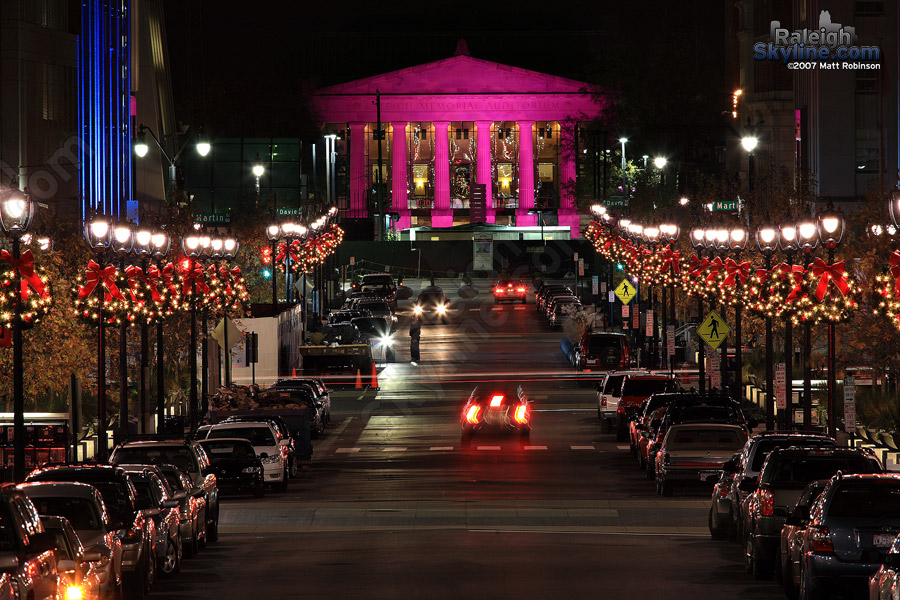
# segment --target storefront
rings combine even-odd
[[[547,225],[568,227],[573,237],[578,237],[579,217],[575,201],[576,158],[580,142],[578,122],[599,118],[609,105],[610,97],[600,89],[581,82],[473,58],[462,49],[452,58],[317,90],[313,105],[325,132],[339,135],[336,151],[350,166],[347,205],[340,207],[349,218],[369,218],[375,209],[380,140],[382,189],[386,209],[399,216],[396,228],[425,227],[441,228],[470,223],[470,198],[473,184],[486,184],[486,222],[505,225],[536,226],[539,214]],[[379,107],[384,139],[378,140],[377,114]]]

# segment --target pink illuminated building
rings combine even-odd
[[[455,57],[321,89],[315,93],[314,109],[326,132],[339,134],[336,150],[349,167],[349,190],[341,208],[349,218],[367,218],[374,210],[374,192],[377,172],[376,91],[380,96],[381,123],[386,134],[382,144],[382,175],[385,205],[400,218],[394,227],[404,229],[413,226],[447,227],[470,223],[470,189],[473,184],[486,184],[485,221],[502,225],[534,226],[539,215],[528,211],[539,208],[549,225],[555,212],[560,226],[569,226],[572,237],[579,235],[579,216],[574,193],[579,136],[578,123],[600,117],[612,99],[599,88],[571,80],[470,57],[462,42]]]

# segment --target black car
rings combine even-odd
[[[369,343],[371,347],[372,356],[374,360],[390,363],[395,362],[396,356],[394,346],[394,337],[392,334],[392,324],[386,319],[382,317],[361,317],[352,319],[352,323],[359,330],[362,341]]]
[[[449,300],[441,288],[434,286],[423,288],[413,306],[414,318],[421,320],[439,321],[445,325],[448,321],[448,313],[450,306]]]
[[[219,488],[224,493],[251,493],[256,497],[264,497],[263,467],[260,459],[255,453],[253,446],[248,440],[240,438],[217,438],[204,440],[200,442],[206,452],[215,471]]]

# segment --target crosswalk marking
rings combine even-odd
[[[430,451],[451,451],[455,448],[452,446],[434,446],[429,448]]]
[[[385,447],[382,452],[402,452],[407,450],[407,447]]]
[[[352,448],[338,448],[335,453],[355,453],[360,451],[360,448],[356,447]]]
[[[524,305],[519,305],[514,307],[514,310],[518,311],[522,311],[526,309],[526,306]]]
[[[530,450],[547,450],[547,446],[543,445],[540,445],[536,446],[524,446],[525,451]]]
[[[573,450],[594,450],[594,446],[592,445],[572,445],[571,448]]]
[[[630,446],[628,445],[618,445],[615,447],[619,450],[630,450]]]
[[[501,450],[501,446],[479,446],[476,448],[480,451],[497,451]]]

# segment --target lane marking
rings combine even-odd
[[[630,446],[628,445],[617,445],[616,448],[620,450],[630,450]]]
[[[593,450],[595,449],[593,445],[572,445],[571,448],[573,450]]]
[[[429,448],[430,451],[451,451],[455,448],[452,446],[434,446]]]
[[[522,311],[526,310],[527,307],[524,305],[519,305],[514,307],[514,310],[518,311]]]
[[[339,448],[334,452],[339,453],[355,453],[360,451],[360,447],[355,447],[353,448]]]
[[[480,451],[500,451],[502,447],[498,446],[479,446],[476,448]]]
[[[402,452],[407,450],[407,447],[392,447],[388,446],[390,447],[386,447],[381,451],[386,452]]]
[[[529,450],[548,450],[547,446],[543,445],[539,445],[535,446],[524,446],[524,450],[528,451]]]

